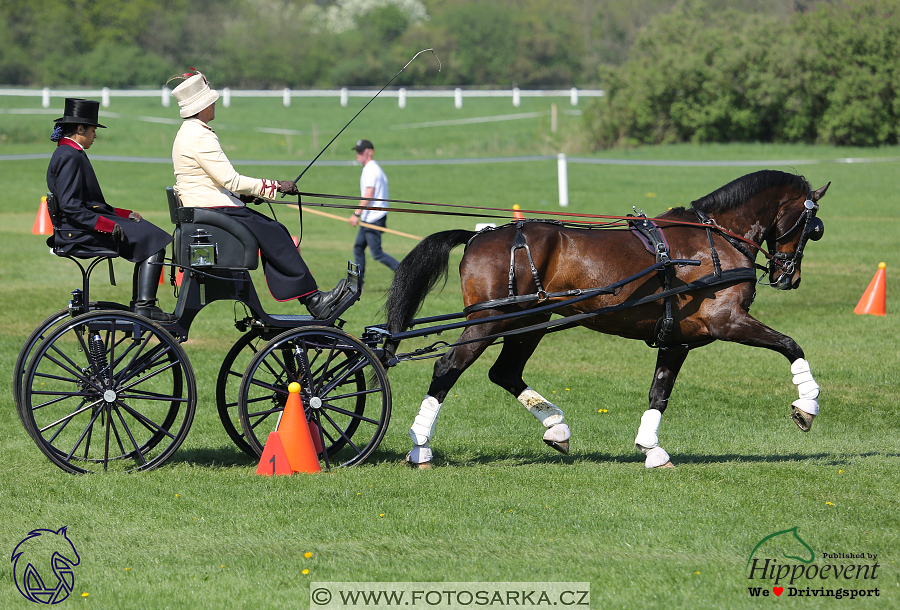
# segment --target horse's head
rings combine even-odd
[[[816,215],[819,208],[818,202],[824,195],[830,185],[830,182],[819,189],[786,199],[779,210],[774,224],[770,227],[766,240],[770,256],[768,270],[770,285],[781,290],[795,289],[799,287],[801,276],[801,261],[808,241],[818,241],[824,235],[824,223]]]

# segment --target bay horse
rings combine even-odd
[[[572,226],[550,221],[526,221],[477,233],[465,230],[446,230],[426,237],[405,257],[397,269],[385,305],[389,334],[407,330],[428,293],[443,276],[446,281],[450,250],[459,245],[467,244],[459,269],[466,319],[484,321],[465,328],[457,342],[436,362],[430,386],[409,432],[413,445],[406,462],[427,469],[433,456],[430,444],[440,408],[461,374],[504,332],[502,348],[488,378],[511,394],[546,427],[542,440],[562,453],[568,453],[571,432],[562,411],[523,381],[523,369],[549,328],[552,312],[595,331],[641,340],[659,349],[647,409],[643,414],[634,445],[646,455],[646,468],[672,467],[668,453],[659,444],[658,429],[679,372],[690,350],[719,339],[774,350],[787,358],[800,397],[792,403],[792,417],[802,431],[808,431],[819,409],[819,390],[800,346],[789,337],[762,324],[748,313],[756,291],[756,269],[764,269],[774,289],[797,289],[801,280],[801,261],[807,240],[819,240],[825,227],[815,214],[830,183],[815,191],[802,176],[767,169],[743,176],[685,207],[673,208],[651,220],[663,230],[654,253],[629,230]],[[399,341],[390,339],[384,344],[388,359],[395,356]],[[758,251],[769,259],[766,267],[755,263]],[[616,289],[592,291],[586,289],[611,286]]]

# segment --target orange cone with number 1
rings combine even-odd
[[[854,310],[855,314],[867,314],[883,316],[886,315],[886,263],[882,262],[878,264],[878,270],[868,286],[859,302]]]
[[[292,471],[286,455],[284,447],[279,434],[276,430],[269,434],[257,469],[255,474],[268,476],[281,475],[291,475]]]
[[[277,431],[278,431],[287,456],[292,472],[320,472],[321,469],[299,394],[301,387],[299,383],[294,382],[288,385],[289,394]]]

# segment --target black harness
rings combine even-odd
[[[767,239],[770,260],[766,266],[755,263],[755,253],[750,251],[746,244],[722,231],[716,222],[699,209],[692,209],[706,229],[715,273],[673,290],[672,285],[676,267],[699,262],[671,258],[668,243],[661,227],[640,210],[636,209],[626,217],[629,228],[655,258],[656,264],[638,275],[605,287],[548,292],[544,288],[523,231],[526,222],[542,222],[565,226],[563,222],[553,220],[529,219],[515,221],[516,232],[510,250],[510,265],[507,297],[474,304],[462,310],[465,316],[475,312],[523,303],[535,302],[542,303],[550,299],[567,298],[572,303],[602,295],[617,294],[625,284],[655,270],[662,286],[662,292],[614,306],[565,318],[559,321],[532,325],[529,329],[574,325],[579,320],[628,307],[659,300],[663,300],[664,314],[657,322],[653,339],[645,342],[651,347],[664,350],[689,348],[712,342],[708,340],[693,344],[677,344],[673,342],[674,321],[671,298],[697,288],[735,284],[756,279],[756,269],[771,273],[776,266],[782,270],[782,277],[788,278],[801,258],[808,240],[818,241],[825,231],[822,221],[816,217],[817,204],[807,199],[802,213],[793,226],[779,236]],[[750,261],[752,267],[723,270],[712,236],[714,229]],[[516,295],[515,254],[520,248],[525,251],[536,289],[533,294]],[[802,235],[794,253],[780,253],[775,251],[778,242],[801,227]],[[471,238],[466,246],[483,232],[497,229],[489,226]],[[554,306],[544,306],[540,309],[552,310]]]

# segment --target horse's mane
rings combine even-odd
[[[730,210],[745,202],[757,193],[772,187],[788,186],[802,193],[807,193],[811,190],[808,181],[802,176],[774,170],[761,170],[741,177],[725,185],[713,192],[691,203],[691,207],[706,213],[712,213]]]

